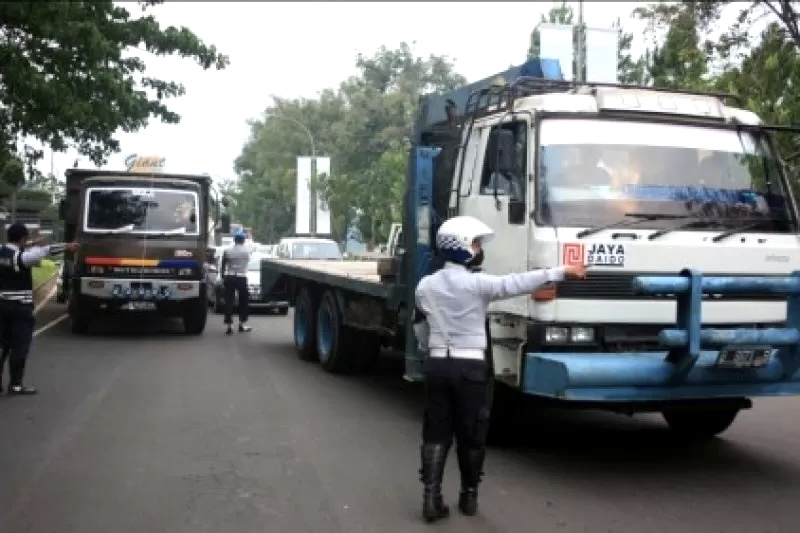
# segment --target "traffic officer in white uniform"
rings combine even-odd
[[[245,245],[246,235],[244,229],[239,229],[234,235],[234,246],[225,250],[222,257],[221,266],[223,281],[225,304],[225,311],[224,322],[227,326],[226,335],[232,335],[232,317],[234,300],[238,297],[239,333],[252,331],[247,324],[249,309],[249,296],[247,278],[247,269],[251,254],[251,250]]]
[[[528,294],[545,284],[566,278],[581,279],[585,278],[585,268],[581,266],[559,267],[498,276],[474,271],[483,260],[482,244],[493,237],[493,231],[478,219],[466,216],[457,216],[444,222],[437,232],[436,247],[446,262],[442,270],[422,278],[416,290],[416,308],[426,319],[416,323],[414,329],[421,347],[429,352],[426,362],[426,404],[424,416],[421,456],[421,480],[424,486],[423,517],[428,523],[449,516],[449,508],[442,501],[441,486],[446,459],[454,434],[457,442],[457,455],[461,478],[459,508],[466,516],[477,513],[477,487],[480,481],[485,454],[485,442],[491,415],[491,372],[485,355],[487,346],[486,322],[488,305],[492,301]]]
[[[7,230],[7,244],[0,246],[0,327],[2,331],[0,336],[3,340],[3,352],[0,358],[0,389],[2,385],[2,372],[7,357],[9,369],[9,395],[27,395],[36,394],[37,389],[23,385],[24,372],[34,329],[34,314],[32,268],[38,265],[44,258],[62,253],[66,250],[74,251],[78,247],[77,243],[59,244],[26,247],[29,232],[24,224],[14,223]]]

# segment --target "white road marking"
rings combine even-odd
[[[39,335],[50,329],[64,320],[68,317],[68,314],[64,313],[49,322],[33,332],[34,337]],[[38,313],[45,306],[50,303],[57,291],[57,285],[52,288],[52,289],[47,295],[34,309],[34,315]]]

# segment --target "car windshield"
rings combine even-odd
[[[297,259],[317,259],[321,260],[330,259],[341,259],[342,255],[337,244],[333,242],[297,242],[292,244],[292,252],[291,257]]]
[[[85,230],[89,232],[100,232],[109,231],[125,233],[153,233],[198,234],[198,195],[192,191],[173,189],[109,187],[91,188],[87,191],[87,201],[85,221]]]
[[[611,223],[630,213],[657,215],[636,227],[670,227],[676,217],[697,215],[733,225],[759,220],[764,222],[763,229],[771,231],[791,231],[790,203],[780,169],[765,139],[743,131],[681,125],[589,119],[548,119],[541,122],[539,149],[540,217],[543,222],[556,226],[593,226]]]

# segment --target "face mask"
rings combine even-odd
[[[470,269],[474,269],[480,267],[484,259],[484,253],[482,248],[475,256],[467,262],[465,266]]]

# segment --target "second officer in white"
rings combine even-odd
[[[545,284],[566,278],[585,279],[585,268],[581,266],[567,266],[498,276],[474,271],[483,260],[482,244],[493,237],[493,231],[479,220],[465,215],[446,220],[437,231],[436,248],[446,262],[442,269],[422,279],[416,290],[416,308],[426,318],[414,325],[420,345],[428,351],[426,363],[426,407],[424,412],[421,480],[424,486],[423,518],[430,522],[449,516],[449,508],[442,501],[441,486],[445,463],[454,435],[457,443],[457,455],[461,478],[459,509],[468,516],[477,513],[477,488],[481,477],[485,454],[485,444],[491,413],[491,374],[484,354],[487,347],[486,328],[487,309],[491,301],[528,294]]]

